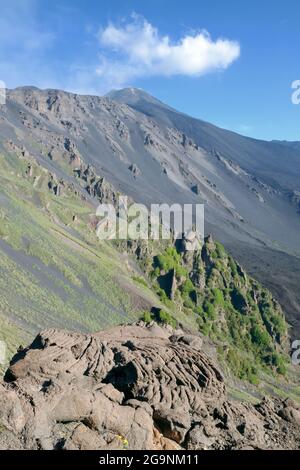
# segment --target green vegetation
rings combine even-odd
[[[12,323],[7,319],[3,317],[0,312],[0,340],[4,342],[7,348],[5,362],[2,364],[0,364],[0,373],[4,372],[8,365],[10,359],[16,352],[19,346],[22,345],[29,344],[31,337],[29,333],[22,329],[20,325],[16,325]]]
[[[152,320],[153,322],[153,318],[150,312],[148,311],[146,311],[142,314],[141,319],[146,323],[151,323]]]
[[[248,380],[251,384],[257,385],[259,381],[257,375],[258,370],[256,366],[252,364],[252,362],[247,358],[242,357],[237,351],[236,349],[230,348],[227,353],[226,359],[231,370],[233,370],[238,377],[243,380]]]
[[[141,293],[141,297],[149,298],[153,295],[145,281],[134,279],[122,261],[119,254],[111,244],[99,241],[96,236],[94,227],[91,222],[96,209],[66,186],[62,195],[57,197],[49,191],[48,184],[49,174],[40,166],[31,161],[33,176],[29,177],[26,173],[28,163],[14,155],[0,156],[0,286],[0,340],[5,340],[8,345],[8,359],[14,353],[20,344],[28,344],[37,332],[48,327],[64,328],[85,331],[96,331],[112,325],[136,320],[139,315],[132,305],[130,297],[130,286]],[[119,280],[125,278],[128,289],[121,288]]]
[[[170,325],[171,326],[175,329],[177,325],[177,321],[167,312],[163,310],[160,310],[158,314],[158,319],[157,317],[158,322]]]
[[[134,277],[133,275],[132,280],[141,285],[147,288],[148,286],[147,282],[146,281],[143,277],[135,276]]]
[[[195,328],[212,339],[218,346],[219,354],[237,377],[256,383],[261,371],[285,375],[287,368],[287,360],[284,349],[287,333],[287,327],[280,307],[267,290],[245,274],[240,266],[226,252],[223,245],[208,238],[205,242],[201,252],[180,253],[167,242],[149,242],[139,260],[145,278],[129,271],[116,249],[116,245],[98,241],[93,220],[95,208],[66,185],[61,196],[57,198],[48,188],[49,173],[40,166],[32,162],[32,176],[26,174],[28,162],[11,155],[0,157],[0,198],[1,202],[0,215],[0,338],[8,342],[10,356],[20,343],[27,343],[37,331],[47,327],[68,328],[83,331],[94,331],[114,324],[133,321],[141,316],[131,305],[130,287],[157,308],[156,314],[144,311],[142,317],[147,324],[153,320],[175,327],[179,323]],[[123,291],[121,278],[129,288]]]
[[[164,310],[160,309],[155,313],[151,313],[147,311],[143,312],[141,316],[141,318],[145,323],[149,323],[154,320],[158,323],[167,324],[175,328],[177,327],[177,322],[175,318],[168,312]]]
[[[284,343],[287,333],[287,327],[281,310],[277,302],[272,298],[271,294],[258,283],[246,275],[220,243],[207,239],[202,249],[202,255],[196,252],[188,258],[179,252],[172,246],[166,248],[153,257],[152,268],[147,272],[161,300],[169,310],[175,309],[184,313],[187,319],[194,314],[199,329],[203,334],[208,335],[219,347],[220,357],[228,364],[232,372],[238,377],[254,384],[258,383],[260,372],[264,370],[284,375],[286,373],[287,357],[284,348]],[[169,286],[166,279],[171,279],[175,276],[173,283],[172,300],[169,294],[171,287],[169,280]],[[170,319],[163,313],[163,320],[171,324]]]
[[[186,276],[187,272],[184,268],[181,263],[181,258],[179,254],[174,247],[170,246],[171,247],[167,247],[164,253],[160,254],[155,257],[154,264],[157,269],[156,273],[164,271],[165,272],[169,272],[173,268],[178,276]]]

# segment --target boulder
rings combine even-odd
[[[200,337],[169,326],[160,326],[153,322],[149,324],[139,323],[112,328],[96,334],[84,334],[55,330],[47,330],[39,334],[30,346],[20,350],[13,359],[0,386],[0,449],[76,449],[80,450],[101,449],[163,450],[198,449],[297,449],[300,445],[300,406],[290,400],[266,399],[257,405],[228,400],[224,380],[217,363],[205,354]]]
[[[184,441],[186,433],[187,433],[191,426],[191,420],[189,414],[178,410],[159,408],[155,409],[153,417],[156,425],[160,430],[164,437],[168,438],[178,443],[182,443]]]

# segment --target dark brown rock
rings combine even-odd
[[[28,348],[20,350],[14,358],[0,387],[0,448],[27,449],[140,449],[177,450],[182,448],[193,449],[260,449],[299,448],[299,406],[293,402],[268,399],[255,406],[248,403],[230,402],[227,397],[224,380],[218,366],[203,352],[201,338],[168,327],[161,327],[154,323],[147,325],[141,322],[137,324],[112,328],[97,334],[90,335],[54,330],[43,331]]]

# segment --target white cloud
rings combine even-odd
[[[204,31],[187,34],[176,42],[172,41],[169,36],[164,36],[143,17],[133,14],[129,21],[123,21],[120,26],[110,23],[96,34],[96,25],[82,25],[82,31],[70,39],[76,49],[77,43],[81,52],[76,57],[69,53],[69,47],[60,46],[61,39],[66,44],[63,19],[66,15],[58,5],[52,10],[49,18],[41,20],[41,7],[39,0],[11,0],[7,2],[0,0],[1,11],[0,16],[0,80],[4,80],[8,88],[27,84],[42,87],[60,88],[80,93],[103,94],[114,88],[131,85],[138,79],[143,77],[183,75],[188,76],[199,76],[211,71],[224,70],[239,56],[240,48],[238,43],[227,39],[212,40],[208,33]]]
[[[161,36],[156,28],[145,19],[133,14],[132,21],[119,27],[111,23],[105,28],[99,31],[98,36],[102,51],[100,58],[100,63],[97,69],[97,74],[105,79],[118,82],[122,84],[136,78],[155,75],[166,76],[183,75],[193,77],[198,77],[213,71],[223,70],[230,66],[240,55],[240,47],[238,42],[221,38],[214,41],[206,30],[194,34],[186,35],[176,42],[172,42],[169,36]],[[104,53],[109,50],[110,55]]]

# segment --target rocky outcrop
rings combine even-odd
[[[202,350],[201,338],[152,323],[147,325],[141,322],[133,325],[113,328],[97,334],[87,335],[55,330],[42,332],[27,349],[18,352],[6,373],[4,382],[0,386],[0,448],[9,449],[182,449],[299,448],[299,408],[293,401],[284,402],[269,399],[256,406],[246,403],[228,401],[224,380],[218,367]]]
[[[141,172],[139,168],[136,164],[131,164],[128,168],[132,173],[135,178],[141,174]]]
[[[92,165],[85,165],[81,164],[78,168],[77,166],[73,171],[75,178],[79,180],[83,185],[86,192],[92,197],[98,199],[100,203],[111,203],[115,205],[117,202],[117,192],[113,186],[103,177],[98,176],[95,170]]]

